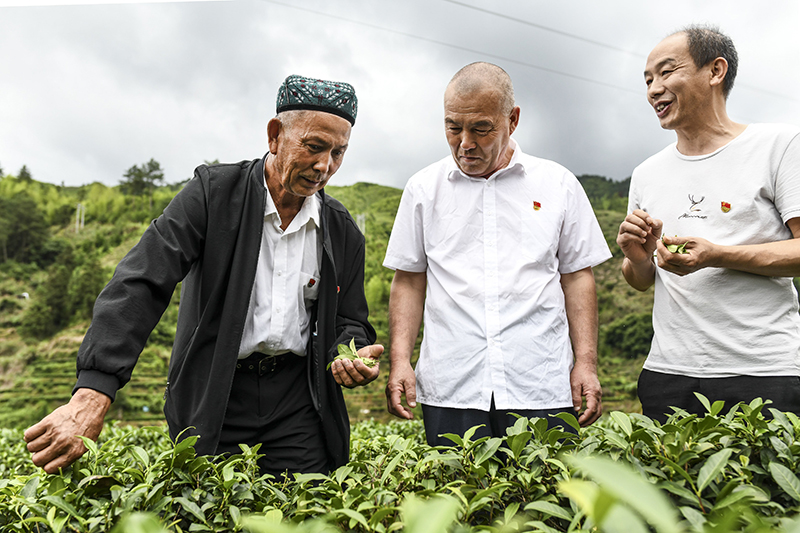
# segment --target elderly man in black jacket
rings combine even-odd
[[[378,365],[370,366],[359,360],[334,360],[337,345],[354,339],[360,356],[376,362],[384,348],[376,344],[363,290],[364,239],[347,210],[322,189],[341,165],[358,109],[355,93],[349,84],[289,76],[278,91],[277,116],[268,122],[269,151],[263,158],[239,163],[197,167],[193,177],[123,260],[95,304],[93,320],[77,356],[78,379],[71,400],[24,433],[34,463],[51,473],[72,463],[86,451],[78,435],[96,439],[116,391],[127,383],[143,346],[164,311],[178,282],[183,280],[178,326],[167,378],[164,410],[172,437],[200,435],[196,448],[202,454],[237,453],[239,444],[261,444],[262,471],[274,474],[285,472],[324,472],[348,462],[349,422],[340,386],[350,387],[367,384],[378,376]]]

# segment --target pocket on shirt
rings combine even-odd
[[[300,281],[302,284],[302,292],[304,300],[317,300],[319,292],[320,278],[312,274],[307,273],[300,271]]]

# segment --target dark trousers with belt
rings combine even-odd
[[[738,376],[722,378],[700,378],[642,370],[638,382],[638,395],[642,405],[643,414],[664,424],[670,415],[674,413],[673,407],[681,408],[691,414],[702,416],[707,412],[694,393],[702,393],[712,404],[719,399],[725,402],[723,414],[739,402],[749,402],[758,397],[772,400],[771,404],[761,410],[766,416],[770,418],[769,408],[791,412],[800,415],[800,376]]]
[[[252,446],[262,444],[258,452],[264,456],[258,462],[261,472],[279,476],[285,472],[294,473],[329,472],[329,463],[320,418],[313,404],[308,383],[306,358],[290,353],[270,358],[258,353],[238,362],[224,421],[217,454],[229,453],[236,454],[241,453],[240,443]]]
[[[440,435],[447,433],[452,433],[461,436],[469,429],[475,426],[482,425],[475,433],[472,441],[485,436],[494,437],[505,437],[507,427],[513,427],[518,418],[514,414],[529,418],[542,418],[548,420],[548,430],[558,425],[565,431],[575,433],[574,429],[559,418],[552,416],[564,412],[576,414],[574,407],[532,410],[521,409],[503,410],[496,409],[493,396],[489,410],[467,409],[439,407],[422,404],[423,416],[427,443],[431,446],[453,446],[454,442]]]

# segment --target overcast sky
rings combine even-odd
[[[107,3],[86,0],[90,5],[17,5],[59,2],[0,2],[0,60],[0,168],[15,175],[24,163],[37,180],[76,186],[97,181],[114,186],[128,167],[154,158],[162,164],[169,184],[190,177],[195,166],[207,160],[236,161],[260,157],[266,150],[265,124],[274,114],[277,88],[289,73],[353,83],[359,98],[359,113],[344,164],[330,184],[340,186],[362,181],[401,187],[415,171],[449,154],[443,131],[442,95],[449,78],[463,65],[480,60],[497,63],[511,74],[522,114],[515,138],[527,153],[558,161],[577,174],[597,174],[623,180],[639,162],[675,140],[672,132],[662,131],[645,98],[642,72],[646,55],[666,35],[688,23],[714,23],[734,39],[740,56],[740,71],[727,108],[733,119],[742,122],[784,122],[800,125],[800,30],[800,1],[703,1],[579,0],[561,1],[405,0],[392,2],[372,0],[241,0],[225,2]]]

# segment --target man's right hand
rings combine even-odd
[[[617,242],[625,256],[622,266],[623,275],[628,283],[637,290],[643,291],[652,286],[655,280],[655,265],[653,261],[653,255],[656,250],[662,233],[663,225],[662,221],[653,218],[643,210],[637,209],[627,216],[620,226],[618,235]]]
[[[398,417],[405,419],[413,419],[414,416],[411,410],[402,405],[402,397],[405,395],[407,403],[410,408],[416,407],[416,379],[414,371],[410,364],[401,365],[395,364],[391,369],[386,388],[387,406],[389,412]]]
[[[32,453],[32,460],[35,465],[41,467],[49,474],[53,474],[70,465],[85,453],[86,449],[82,441],[78,436],[84,436],[96,441],[103,427],[103,420],[111,405],[111,399],[106,395],[93,389],[81,388],[72,397],[69,403],[58,408],[39,422],[25,431],[24,436],[28,451]]]
[[[662,232],[663,224],[661,220],[655,219],[643,210],[637,209],[627,216],[620,226],[617,239],[617,243],[626,257],[633,263],[651,262]]]

